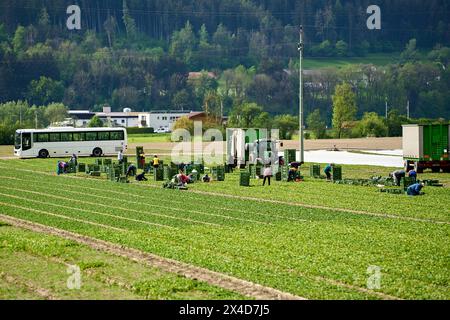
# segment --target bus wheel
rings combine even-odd
[[[93,156],[96,157],[100,157],[102,154],[103,153],[101,149],[99,148],[95,148],[93,151]]]
[[[38,156],[40,158],[47,158],[49,156],[49,152],[45,149],[43,149],[39,151]]]

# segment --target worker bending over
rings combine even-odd
[[[145,176],[145,172],[140,173],[142,174],[136,175],[136,181],[148,181],[148,180]]]
[[[400,186],[401,179],[405,177],[406,175],[406,174],[405,170],[395,170],[391,175],[391,176],[394,180],[395,185]]]
[[[325,167],[324,172],[326,174],[327,180],[331,180],[332,176],[331,174],[332,170],[333,164],[329,164]]]
[[[407,195],[412,196],[417,196],[421,195],[421,191],[424,186],[424,183],[417,183],[412,185],[407,188]]]
[[[137,171],[137,169],[135,165],[134,164],[130,164],[127,170],[126,174],[127,178],[129,176],[135,176]]]

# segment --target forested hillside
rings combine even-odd
[[[359,117],[370,110],[384,116],[386,100],[390,109],[405,115],[408,100],[412,117],[450,118],[450,72],[448,66],[450,55],[450,2],[443,0],[422,1],[400,0],[368,1],[348,0],[183,0],[70,0],[0,0],[0,102],[27,100],[30,105],[45,105],[62,102],[70,108],[97,110],[107,103],[116,111],[129,106],[132,110],[183,109],[199,110],[206,107],[212,113],[237,114],[245,104],[253,103],[269,114],[297,114],[298,94],[298,27],[304,25],[306,59],[364,58],[365,64],[326,69],[305,72],[305,110],[307,115],[318,109],[324,122],[331,125],[332,97],[336,85],[345,82],[351,83],[356,95]],[[369,16],[365,9],[373,3],[381,7],[381,30],[369,30],[365,22]],[[66,8],[77,3],[81,9],[81,30],[68,30]],[[389,66],[373,66],[370,58],[378,55],[392,56]],[[204,75],[198,79],[188,80],[189,71],[213,71],[215,78]]]

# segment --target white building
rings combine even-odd
[[[175,122],[180,118],[184,116],[187,116],[193,112],[189,111],[154,111],[146,113],[139,113],[139,127],[150,127],[156,130],[160,128],[167,128],[171,130]]]
[[[197,114],[197,112],[176,110],[177,111],[162,111],[140,112],[133,112],[127,108],[122,112],[111,112],[111,107],[104,107],[102,112],[91,112],[87,110],[70,110],[69,114],[74,121],[75,127],[85,127],[96,114],[101,120],[114,126],[149,128],[157,129],[160,128],[167,128],[171,130],[175,122],[180,118],[184,116],[188,116]]]

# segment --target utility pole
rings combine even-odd
[[[407,119],[410,119],[410,102],[408,99],[407,104]]]
[[[298,47],[299,53],[299,139],[300,144],[299,148],[300,157],[299,161],[304,163],[304,132],[303,109],[303,79],[302,74],[303,72],[302,67],[303,51],[304,47],[303,40],[303,27],[301,24],[299,35],[299,43]]]
[[[388,100],[386,96],[385,99],[385,118],[388,119]]]

